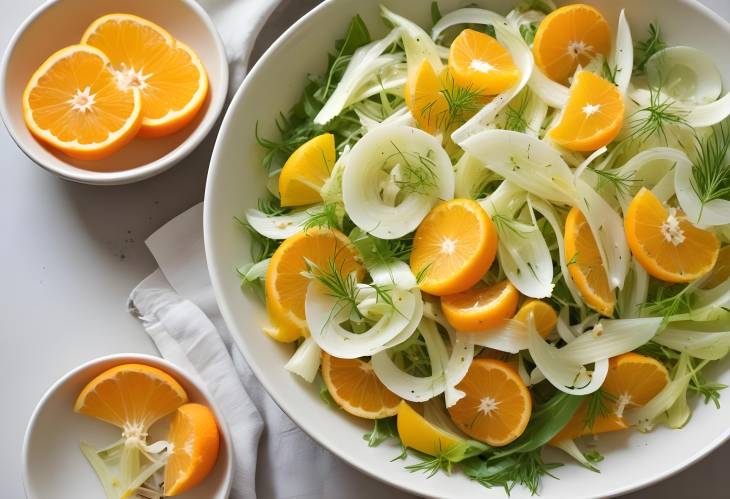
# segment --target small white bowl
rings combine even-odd
[[[117,354],[91,360],[69,372],[50,387],[35,408],[27,427],[22,450],[24,486],[28,499],[45,499],[61,497],[87,498],[104,496],[102,485],[79,449],[79,443],[83,440],[99,448],[114,442],[120,437],[119,428],[85,415],[75,413],[73,409],[76,398],[85,385],[97,375],[114,366],[129,363],[140,363],[159,368],[173,376],[185,389],[191,402],[197,402],[207,406],[212,410],[217,420],[220,432],[220,448],[218,458],[214,468],[204,481],[186,493],[178,496],[182,499],[224,499],[228,497],[231,485],[233,466],[233,458],[229,432],[226,423],[211,397],[199,381],[169,362],[154,356],[139,354]]]
[[[223,108],[228,90],[228,67],[225,51],[220,38],[210,18],[194,0],[63,0],[51,0],[39,7],[18,29],[10,41],[0,67],[0,114],[12,138],[28,157],[43,168],[61,177],[83,183],[105,185],[126,184],[144,179],[165,171],[192,152],[211,130]],[[209,81],[209,94],[202,108],[192,122],[179,131],[169,136],[152,139],[135,139],[118,152],[102,160],[85,161],[72,158],[37,141],[30,133],[24,123],[21,103],[22,93],[30,77],[45,59],[60,48],[79,42],[84,31],[92,21],[103,15],[118,12],[131,13],[155,22],[195,50],[207,70]]]

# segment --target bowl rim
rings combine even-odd
[[[218,306],[227,327],[234,332],[236,323],[222,283],[218,276],[223,267],[228,268],[217,260],[212,234],[215,223],[211,206],[212,201],[213,179],[219,169],[223,137],[231,126],[232,116],[243,98],[244,90],[252,79],[260,72],[274,52],[278,51],[280,46],[312,18],[339,0],[324,0],[284,31],[267,49],[256,62],[237,89],[225,113],[217,135],[210,161],[204,196],[203,219],[204,246],[208,271]],[[259,381],[281,410],[305,433],[325,449],[338,457],[359,471],[393,487],[406,492],[431,497],[438,497],[422,490],[416,490],[387,475],[383,476],[361,466],[353,456],[325,444],[320,432],[303,424],[297,413],[287,410],[287,403],[284,397],[279,397],[276,390],[268,381],[262,368],[256,362],[254,353],[250,351],[241,334],[232,334],[234,341]],[[680,463],[659,473],[644,481],[638,481],[617,487],[607,495],[585,495],[586,499],[619,496],[651,486],[688,468],[702,459],[730,439],[730,426],[724,432],[719,434],[707,445],[686,458]],[[687,5],[706,16],[715,18],[730,38],[730,22],[697,0],[675,0],[676,2]]]
[[[214,42],[216,55],[221,62],[220,76],[222,97],[216,102],[210,99],[209,118],[203,118],[198,125],[183,142],[171,151],[151,162],[129,169],[110,172],[101,172],[79,168],[74,171],[63,171],[52,162],[45,162],[23,144],[17,129],[9,117],[9,107],[4,91],[0,92],[0,115],[5,127],[13,141],[22,152],[37,165],[56,176],[79,183],[98,185],[120,185],[144,180],[167,170],[189,155],[203,140],[207,136],[218,120],[227,100],[229,83],[229,69],[227,56],[221,37],[207,12],[194,0],[177,0],[191,10],[203,24]],[[0,85],[5,87],[7,78],[10,56],[29,27],[51,7],[65,0],[47,0],[35,9],[20,25],[15,31],[9,41],[0,63]]]
[[[230,432],[226,421],[209,391],[195,375],[185,372],[182,368],[163,358],[147,354],[129,352],[106,355],[86,361],[67,372],[53,383],[44,393],[35,406],[26,426],[22,444],[22,465],[23,485],[26,496],[30,498],[29,482],[30,472],[30,463],[29,448],[31,436],[44,407],[48,401],[58,389],[74,377],[86,370],[100,364],[109,363],[116,365],[135,362],[159,368],[195,387],[203,396],[207,405],[214,413],[218,424],[220,435],[225,444],[225,452],[228,459],[228,464],[224,474],[224,497],[229,496],[232,485],[233,475],[234,457]]]

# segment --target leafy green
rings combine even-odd
[[[716,383],[707,382],[701,369],[693,367],[693,373],[691,377],[688,389],[698,394],[704,399],[704,403],[707,404],[712,401],[716,408],[720,409],[720,391],[728,387],[728,385]]]
[[[537,29],[537,25],[534,23],[530,23],[528,24],[520,24],[519,29],[520,33],[525,42],[529,45],[533,43],[536,33]]]
[[[397,421],[396,416],[392,417],[374,420],[373,429],[364,435],[363,439],[367,441],[369,447],[375,447],[387,440],[391,438],[398,438]]]
[[[527,488],[533,496],[537,494],[542,476],[547,475],[553,477],[550,471],[563,465],[559,463],[545,463],[541,455],[541,448],[529,452],[517,454],[497,459],[485,459],[481,457],[474,457],[466,460],[460,465],[467,477],[488,488],[501,486],[509,496],[515,485],[521,485]]]
[[[596,463],[600,462],[604,460],[604,456],[601,453],[594,449],[594,450],[588,452],[584,454],[587,460],[592,463]]]
[[[250,253],[253,264],[271,257],[281,243],[281,241],[270,239],[258,233],[246,220],[234,216],[234,219],[249,235],[251,239],[250,248]]]
[[[648,34],[647,39],[639,41],[635,44],[634,59],[634,70],[637,74],[644,72],[647,61],[656,53],[666,47],[666,44],[662,38],[661,33],[661,29],[657,23],[649,23]]]
[[[588,168],[597,175],[598,179],[596,187],[598,191],[609,185],[613,186],[616,192],[628,196],[630,195],[630,188],[635,184],[642,181],[642,179],[634,178],[635,172],[623,173],[612,170],[608,170],[596,169],[589,166]]]
[[[696,152],[696,158],[692,172],[691,185],[703,206],[707,203],[716,199],[730,200],[730,164],[727,160],[727,154],[730,147],[730,125],[724,121],[712,128],[712,132],[708,138],[704,140],[697,139]]]
[[[319,395],[321,400],[327,405],[334,408],[338,406],[336,402],[330,393],[326,385],[323,384],[320,388]]]
[[[466,440],[456,445],[452,446],[444,452],[440,452],[435,456],[431,456],[415,451],[413,453],[422,460],[419,463],[406,466],[406,469],[411,472],[425,472],[429,478],[436,474],[438,471],[442,470],[449,474],[451,473],[454,464],[458,463],[483,453],[488,450],[487,446],[480,442],[472,440]]]
[[[339,214],[339,207],[338,203],[325,203],[323,209],[312,214],[302,225],[304,231],[305,231],[315,228],[326,228],[341,229]]]
[[[363,257],[366,267],[370,267],[379,264],[384,264],[393,259],[408,261],[412,250],[414,233],[412,233],[398,239],[386,240],[375,237],[363,231],[356,226],[349,234],[349,239],[358,250]]]

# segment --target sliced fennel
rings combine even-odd
[[[556,443],[551,443],[551,445],[560,449],[567,453],[571,457],[577,461],[578,463],[592,471],[598,472],[598,470],[585,456],[578,447],[574,440],[566,439]]]
[[[726,320],[718,320],[701,323],[690,321],[672,323],[654,338],[654,342],[680,352],[686,353],[692,357],[707,360],[717,360],[726,356],[730,350],[730,323]]]
[[[633,66],[633,42],[630,28],[625,15],[625,10],[622,9],[619,16],[616,38],[614,45],[614,50],[611,54],[608,62],[611,67],[615,68],[615,84],[624,96],[630,83]]]
[[[307,209],[282,215],[274,216],[268,215],[256,209],[249,209],[246,213],[246,220],[256,232],[270,239],[281,240],[286,239],[303,230],[305,222],[313,216],[323,212],[324,208],[323,205],[316,205]]]
[[[722,93],[722,81],[720,73],[711,57],[702,51],[688,46],[672,46],[659,51],[647,61],[645,68],[649,85],[654,88],[659,88],[670,97],[678,101],[689,104],[706,104],[716,101]]]
[[[545,103],[549,106],[554,108],[561,109],[566,105],[569,97],[570,90],[568,87],[554,81],[549,78],[536,66],[535,66],[528,82],[529,89],[533,92]]]
[[[674,169],[674,188],[677,198],[682,209],[689,220],[693,223],[700,226],[707,226],[724,225],[730,223],[730,201],[722,198],[714,199],[706,203],[702,203],[693,185],[692,171],[693,167],[688,159],[685,161],[678,161]]]
[[[382,17],[393,25],[401,36],[406,55],[409,78],[413,75],[424,60],[428,62],[434,70],[436,74],[440,74],[443,67],[436,45],[433,40],[421,27],[409,20],[391,11],[381,4],[380,8]]]
[[[287,370],[298,375],[311,384],[319,371],[321,360],[321,349],[311,336],[303,341],[294,354],[284,367]]]
[[[649,318],[602,320],[588,332],[582,334],[559,350],[561,358],[567,362],[573,362],[579,364],[587,364],[616,356],[631,351],[648,342],[657,332],[663,320],[659,317]]]
[[[357,142],[348,155],[347,166],[342,173],[342,190],[345,209],[351,220],[364,231],[382,239],[392,239],[399,238],[413,231],[439,199],[452,199],[454,190],[454,175],[450,159],[437,139],[422,130],[405,126],[387,125],[373,129]],[[391,196],[383,186],[389,182],[398,191]]]
[[[730,115],[730,93],[727,93],[715,101],[710,103],[693,105],[686,103],[677,102],[664,94],[660,95],[660,104],[669,104],[673,113],[682,116],[686,124],[694,128],[710,127],[723,121]],[[643,89],[634,89],[630,94],[631,99],[643,107],[648,107],[652,105],[652,97],[650,91]]]
[[[454,193],[455,197],[459,198],[476,199],[481,193],[483,188],[492,180],[497,178],[495,174],[491,171],[481,162],[467,153],[463,153],[454,166],[455,176],[455,189]]]

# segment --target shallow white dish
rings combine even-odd
[[[12,138],[24,153],[41,167],[61,177],[83,183],[105,185],[124,184],[139,181],[165,171],[191,153],[213,127],[223,108],[228,90],[228,67],[225,51],[215,27],[205,11],[193,0],[93,0],[50,0],[37,9],[17,30],[5,51],[0,69],[0,114]],[[92,21],[103,15],[117,12],[130,13],[146,18],[158,24],[196,51],[208,73],[209,93],[201,109],[192,121],[182,129],[168,136],[152,139],[135,138],[118,152],[102,160],[86,161],[75,159],[42,144],[31,135],[24,123],[21,102],[22,93],[31,75],[46,58],[61,48],[79,42],[84,31]]]
[[[232,218],[255,206],[258,198],[265,195],[265,172],[259,161],[264,153],[255,141],[254,130],[257,120],[263,127],[263,135],[275,137],[274,119],[280,111],[286,112],[297,100],[305,84],[307,73],[322,73],[335,39],[342,36],[352,15],[360,13],[375,39],[386,31],[378,15],[378,0],[327,0],[288,30],[260,59],[235,96],[223,122],[213,154],[206,190],[204,221],[206,256],[220,309],[238,345],[261,382],[283,410],[308,434],[346,461],[378,479],[425,497],[506,497],[502,489],[486,489],[457,472],[451,476],[440,473],[430,478],[404,470],[402,461],[390,462],[401,450],[388,443],[369,449],[361,436],[372,424],[326,407],[320,400],[317,385],[311,386],[283,369],[294,347],[273,342],[259,327],[267,322],[264,305],[256,298],[242,293],[235,268],[249,260],[249,239]],[[659,428],[652,433],[624,432],[601,436],[597,447],[605,456],[598,475],[570,462],[560,451],[546,452],[548,459],[569,463],[554,471],[559,480],[544,478],[539,496],[552,498],[599,497],[621,494],[651,484],[683,469],[713,450],[730,437],[730,404],[726,401],[720,410],[697,401],[692,419],[682,431]],[[730,26],[711,11],[691,0],[588,0],[602,11],[611,25],[615,26],[620,9],[625,6],[635,39],[644,39],[649,22],[658,21],[669,45],[692,45],[708,53],[720,67],[726,90],[730,81],[730,63],[725,50],[730,37]],[[429,0],[385,0],[386,6],[424,26],[430,26]],[[476,0],[477,5],[505,14],[516,2],[512,0]],[[730,362],[722,362],[709,375],[720,383],[730,384]],[[443,13],[473,2],[462,0],[439,0]],[[519,487],[512,491],[512,497],[529,496],[529,492]]]
[[[85,385],[97,375],[117,365],[129,363],[140,363],[159,368],[173,376],[185,389],[191,402],[197,402],[207,406],[213,411],[218,423],[220,432],[220,448],[217,461],[212,471],[198,486],[177,497],[189,499],[227,499],[230,490],[233,470],[233,458],[229,432],[222,415],[200,382],[171,363],[160,358],[141,354],[116,354],[95,359],[85,363],[68,373],[51,386],[35,408],[27,427],[23,445],[23,477],[26,494],[29,499],[48,499],[62,497],[86,498],[103,497],[104,493],[101,483],[79,449],[79,442],[83,440],[99,448],[116,441],[119,437],[119,428],[73,411],[75,400]]]

